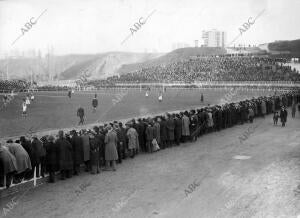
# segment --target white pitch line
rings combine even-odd
[[[34,95],[37,96],[52,97],[61,97],[68,98],[68,96],[58,96],[44,95]]]

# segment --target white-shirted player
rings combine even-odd
[[[26,97],[26,102],[25,100],[26,105],[30,105],[30,99],[28,94]]]
[[[25,99],[23,99],[22,108],[22,117],[26,117],[27,115],[27,104]]]
[[[34,96],[32,92],[30,95],[30,99],[33,103],[35,97]]]
[[[159,102],[162,102],[163,98],[162,93],[160,93],[158,98]]]

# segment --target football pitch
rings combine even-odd
[[[3,107],[3,102],[0,103],[0,138],[3,137],[25,135],[29,133],[45,130],[50,130],[62,128],[71,128],[78,125],[77,109],[81,106],[85,109],[85,124],[89,124],[98,122],[101,123],[109,121],[149,116],[156,114],[162,114],[169,111],[182,110],[195,108],[199,108],[204,106],[217,104],[227,95],[226,100],[235,101],[241,99],[267,95],[275,93],[273,91],[238,88],[234,91],[225,88],[197,89],[168,88],[163,94],[163,101],[159,103],[158,98],[161,89],[152,88],[148,97],[145,96],[146,90],[134,89],[105,89],[97,91],[83,91],[74,93],[70,99],[67,95],[67,92],[58,92],[54,91],[48,92],[38,92],[34,93],[35,99],[28,107],[26,118],[22,117],[22,101],[27,93],[20,93],[5,107]],[[92,107],[92,100],[95,93],[99,103],[97,109],[94,113]],[[204,101],[200,101],[201,93],[203,93]]]

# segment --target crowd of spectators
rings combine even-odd
[[[11,92],[13,90],[17,90],[19,91],[27,89],[30,87],[30,83],[23,80],[0,80],[0,92]]]
[[[264,57],[253,57],[249,56],[237,57],[211,56],[213,57],[200,57],[164,65],[153,66],[148,68],[143,68],[137,71],[130,73],[121,75],[120,77],[109,77],[107,81],[118,82],[160,82],[165,81],[169,82],[176,81],[186,82],[201,81],[300,81],[300,73],[288,66],[284,66],[285,59],[275,59]]]
[[[45,85],[43,86],[37,87],[37,90],[40,91],[66,91],[70,89],[70,87],[66,86],[59,86],[49,85]]]
[[[55,175],[58,171],[62,180],[80,174],[80,169],[96,174],[103,170],[110,171],[117,171],[116,163],[121,164],[124,159],[129,158],[133,158],[138,154],[142,152],[154,153],[160,150],[177,146],[188,141],[193,141],[205,134],[250,122],[257,117],[263,116],[300,102],[300,93],[295,91],[291,91],[286,93],[249,99],[232,103],[224,103],[220,105],[209,106],[189,111],[183,111],[179,113],[167,113],[163,115],[154,117],[133,119],[124,124],[118,121],[95,126],[91,129],[74,130],[67,132],[59,131],[57,136],[47,135],[40,138],[36,135],[31,139],[21,136],[19,140],[14,141],[11,139],[0,143],[0,182],[2,186],[6,185],[7,189],[13,183],[19,183],[23,181],[32,179],[35,168],[37,177],[44,176],[49,172],[49,182],[55,182]]]
[[[122,83],[126,82],[131,83],[154,82],[184,82],[188,83],[196,81],[300,81],[300,74],[290,66],[285,65],[287,59],[277,59],[265,57],[237,56],[239,57],[221,56],[209,56],[205,57],[196,57],[172,63],[158,65],[145,68],[129,73],[118,76],[114,76],[101,80],[93,80],[82,82],[77,84],[78,87],[86,87],[86,86],[98,88],[111,87],[115,86],[115,83]],[[16,90],[21,91],[30,88],[30,83],[22,80],[0,80],[0,91],[5,92],[9,92],[12,90]],[[50,86],[43,86],[38,88],[39,90],[56,91],[63,91],[68,90],[68,87]]]

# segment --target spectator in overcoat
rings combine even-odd
[[[186,111],[185,111],[182,118],[182,132],[183,142],[187,142],[186,141],[190,136],[190,120],[188,116],[188,112]]]
[[[30,141],[25,138],[25,136],[21,136],[20,138],[20,142],[24,149],[25,149],[29,156],[31,161],[31,165],[32,169],[25,174],[25,179],[29,180],[29,179],[33,178],[34,171],[37,167],[38,165],[37,154],[35,150],[33,148]]]
[[[83,162],[83,157],[84,153],[83,148],[82,138],[77,134],[76,130],[72,130],[71,132],[72,136],[71,140],[73,155],[73,173],[74,175],[78,175],[80,171],[80,166]]]
[[[58,148],[59,158],[59,166],[61,175],[61,179],[64,180],[65,178],[69,178],[72,177],[73,164],[73,160],[72,156],[73,156],[72,146],[67,140],[64,136],[64,133],[61,129],[58,133],[58,139],[56,140],[56,144]]]
[[[154,137],[156,140],[158,144],[159,146],[161,142],[160,137],[160,125],[158,121],[158,117],[155,117],[154,120],[153,129],[154,127]]]
[[[152,140],[153,142],[154,136],[154,129],[151,123],[149,122],[146,128],[146,138],[147,152],[148,152],[152,153],[153,151]]]
[[[174,120],[172,115],[171,117],[171,114],[167,114],[168,118],[166,123],[167,131],[167,144],[170,148],[173,145],[175,137],[174,138],[175,122]]]
[[[141,151],[144,152],[146,151],[146,139],[145,130],[147,126],[144,121],[140,118],[141,119],[138,119],[137,127],[139,138],[139,143]]]
[[[46,152],[44,148],[43,144],[38,138],[35,134],[33,137],[32,143],[32,147],[36,154],[37,158],[37,165],[38,163],[36,170],[36,176],[38,177],[40,176],[40,172],[39,168],[40,166],[41,172],[41,176],[44,177],[45,169],[45,160]]]
[[[49,173],[49,181],[50,183],[54,183],[55,181],[55,172],[59,170],[59,151],[57,145],[54,141],[55,141],[55,139],[54,137],[50,135],[47,140],[45,148],[46,150],[46,168]]]
[[[15,174],[16,182],[19,183],[24,177],[25,173],[31,170],[32,169],[31,164],[30,158],[28,154],[24,148],[19,144],[17,143],[13,143],[10,139],[6,145],[6,146],[9,150],[11,154],[13,154],[16,159],[17,169],[16,176]]]
[[[166,148],[167,136],[167,123],[165,117],[162,116],[161,118],[160,127],[160,132],[161,146],[160,144],[161,149],[165,149]]]
[[[138,139],[138,134],[136,130],[132,127],[132,123],[126,123],[126,126],[128,126],[128,129],[126,134],[128,139],[128,149],[130,153],[130,157],[133,158],[134,158],[135,154],[136,147],[138,147],[139,140]]]
[[[183,122],[179,114],[176,114],[175,123],[175,141],[178,146],[180,143],[180,142],[182,135],[182,122]]]
[[[0,183],[3,182],[6,175],[6,181],[5,181],[7,189],[8,188],[10,187],[13,176],[17,171],[17,164],[16,159],[13,154],[10,153],[7,147],[3,146],[1,142],[0,143]],[[2,186],[5,184],[0,184]]]
[[[91,174],[96,174],[100,173],[99,150],[99,145],[100,145],[98,141],[95,137],[94,134],[90,134],[90,158],[91,170]]]
[[[116,132],[113,129],[111,125],[108,125],[107,128],[108,131],[105,137],[105,156],[106,166],[105,170],[109,170],[110,165],[112,166],[112,170],[115,171],[116,171],[116,161],[118,160],[117,145],[118,141]]]
[[[85,166],[85,170],[87,173],[90,169],[90,144],[89,137],[86,130],[84,130],[86,129],[82,130],[81,139],[82,137],[83,153],[83,158]]]

